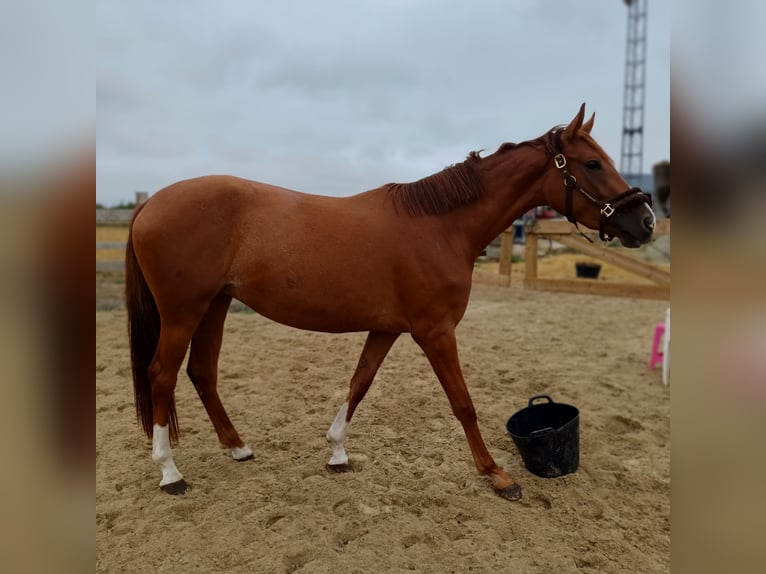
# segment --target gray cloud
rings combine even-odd
[[[347,195],[387,182],[413,180],[460,160],[473,149],[493,150],[502,142],[534,138],[555,124],[569,121],[583,100],[597,113],[595,135],[615,158],[619,155],[626,11],[622,3],[585,0],[576,4],[531,1],[421,2],[353,2],[330,0],[320,3],[298,2],[263,3],[99,2],[98,115],[98,199],[106,204],[131,197],[135,189],[154,191],[177,179],[210,173],[228,173],[316,193]],[[669,60],[664,9],[654,6],[649,39],[659,45],[650,66],[644,170],[669,155]]]

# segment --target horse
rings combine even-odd
[[[217,365],[228,307],[234,297],[264,317],[291,327],[329,333],[368,332],[347,395],[326,435],[332,453],[326,467],[339,472],[354,470],[344,446],[348,425],[390,348],[401,334],[409,333],[428,359],[467,438],[477,471],[490,479],[493,489],[506,500],[520,500],[521,488],[515,478],[495,463],[482,438],[475,409],[461,371],[455,332],[468,304],[474,263],[484,248],[519,217],[536,206],[549,205],[577,224],[598,228],[602,241],[617,237],[625,247],[637,247],[651,240],[655,220],[650,197],[637,188],[629,188],[612,161],[590,134],[596,114],[584,123],[585,103],[571,122],[528,142],[502,144],[491,156],[472,151],[464,161],[412,183],[392,183],[348,197],[318,196],[230,176],[213,175],[180,181],[164,188],[135,210],[126,250],[126,301],[136,415],[140,426],[152,442],[152,459],[161,471],[160,490],[181,495],[190,487],[174,463],[171,447],[179,439],[174,394],[178,373],[189,349],[187,372],[222,444],[236,461],[250,460],[254,454],[235,429],[217,393]]]

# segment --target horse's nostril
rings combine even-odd
[[[653,230],[655,226],[655,220],[654,216],[650,215],[648,216],[647,216],[643,219],[643,223],[644,227],[648,230]]]

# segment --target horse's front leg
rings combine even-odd
[[[353,470],[344,447],[344,443],[348,425],[358,405],[364,397],[386,355],[400,334],[372,331],[368,336],[357,366],[351,380],[349,392],[346,400],[341,407],[327,433],[327,440],[331,443],[333,454],[327,466],[331,470],[338,472],[345,472]]]
[[[520,487],[514,478],[497,465],[487,450],[479,429],[475,410],[463,377],[458,357],[454,326],[446,326],[431,331],[424,335],[413,334],[413,338],[424,351],[448,398],[453,412],[463,427],[477,468],[480,473],[489,476],[496,491],[503,497],[510,500],[519,500],[522,496]]]

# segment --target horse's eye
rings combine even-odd
[[[585,163],[586,168],[594,171],[601,170],[602,167],[600,162],[597,160],[590,160]]]

